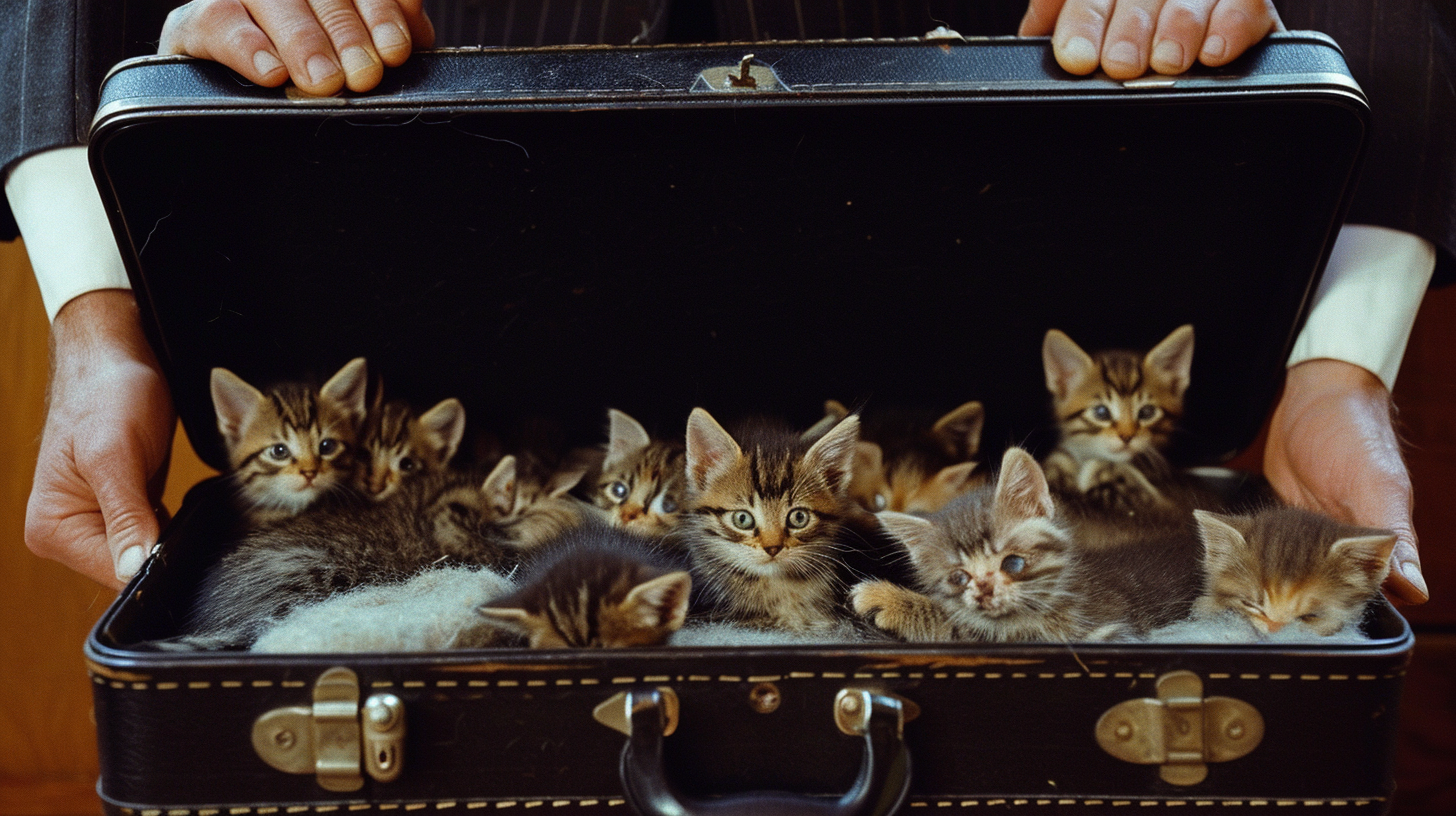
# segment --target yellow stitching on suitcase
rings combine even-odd
[[[486,687],[489,685],[488,681],[482,680],[471,680],[466,684],[470,687],[478,688],[481,687]]]
[[[1298,800],[1276,800],[1274,804],[1278,807],[1293,806],[1298,804]]]
[[[1329,680],[1346,680],[1350,679],[1350,675],[1338,674],[1333,674],[1328,677]]]
[[[425,687],[426,683],[423,681],[413,681],[407,680],[402,682],[403,688],[420,688]]]
[[[625,799],[614,799],[608,801],[608,806],[611,807],[620,806],[625,804]]]
[[[324,806],[318,806],[314,808],[314,811],[318,813],[330,813],[338,810],[338,806],[334,805],[326,805]],[[207,816],[203,812],[199,811],[198,816]]]
[[[467,809],[477,809],[487,807],[489,806],[489,802],[468,802],[466,805]]]
[[[409,803],[405,805],[405,811],[414,811],[423,809],[427,807],[429,803]]]
[[[437,688],[454,688],[459,685],[458,681],[452,680],[440,680],[436,682]]]
[[[662,683],[671,682],[671,677],[668,675],[655,675],[651,676],[644,676],[643,681],[645,683]]]
[[[1229,673],[1211,673],[1208,675],[1209,679],[1230,679],[1232,675]]]
[[[454,808],[458,803],[454,801],[448,801],[446,802],[442,802],[436,803],[436,809],[445,809]]]
[[[1248,680],[1256,680],[1260,679],[1260,675],[1255,673],[1245,673],[1239,675],[1239,679]]]
[[[748,677],[748,682],[758,683],[771,682],[777,682],[783,680],[782,675],[758,675]],[[652,678],[644,678],[644,682],[657,682]]]
[[[587,799],[579,801],[579,805],[585,807],[594,806],[598,804],[600,800],[594,799]]]
[[[286,813],[300,813],[309,811],[309,806],[291,806],[286,809]]]
[[[142,811],[142,816],[161,816],[162,811],[159,809],[149,809]]]
[[[370,808],[373,806],[369,804],[352,804],[348,806],[348,810],[352,812],[353,811],[365,810]]]
[[[1317,680],[1321,679],[1320,675],[1310,674],[1304,674],[1300,675],[1300,680]]]
[[[718,677],[718,681],[725,682],[741,682],[741,676],[736,676],[722,675]]]
[[[957,672],[955,676],[958,679],[967,679],[974,678],[977,674],[974,672]]]
[[[949,677],[949,673],[940,672],[933,675],[934,679],[946,679]]]
[[[239,816],[247,813],[252,809],[245,807],[241,807],[237,808],[230,808],[228,813],[232,816]]]
[[[308,684],[304,681],[299,681],[296,680],[292,681],[283,681],[281,685],[285,688],[303,688]]]
[[[1063,679],[1076,679],[1082,677],[1082,673],[1078,672],[1067,672],[1062,675]]]
[[[825,679],[843,679],[846,677],[845,673],[839,672],[822,672],[821,677]]]
[[[134,690],[147,690],[149,684],[142,682],[136,682],[131,684],[131,688]]]
[[[192,681],[187,684],[188,689],[207,689],[211,687],[211,683],[206,681]]]
[[[198,816],[215,816],[219,813],[218,809],[212,808],[214,809],[202,809],[198,810]]]
[[[1138,676],[1139,678],[1150,679],[1155,679],[1158,675],[1155,673],[1147,672],[1149,673],[1139,673]]]
[[[496,803],[496,808],[499,809],[507,808],[516,806],[518,803],[515,801],[503,801]]]
[[[790,672],[789,677],[791,679],[813,679],[816,675],[812,672]]]
[[[595,678],[582,678],[577,682],[581,685],[596,685],[600,683],[600,680]]]
[[[1357,675],[1356,679],[1362,681],[1366,681],[1378,679],[1376,675]]]
[[[191,812],[187,809],[169,809],[167,812],[168,816],[187,816]]]
[[[569,806],[572,802],[569,800],[557,800],[552,802],[552,806],[555,807]]]
[[[251,686],[257,688],[265,688],[274,686],[274,682],[269,680],[255,680],[251,682]]]
[[[526,683],[527,687],[543,687],[547,685],[547,680],[531,680]]]
[[[688,682],[708,682],[714,679],[710,676],[698,675],[688,675]]]
[[[1118,672],[1114,674],[1114,678],[1119,679],[1133,678],[1134,674],[1130,672]]]
[[[539,801],[530,801],[523,804],[527,809],[542,806],[545,802],[537,800]]]
[[[627,684],[636,683],[636,678],[628,676],[626,677],[615,677],[610,681],[614,684]]]
[[[567,678],[565,679],[558,679],[555,681],[555,685],[560,686],[568,686],[573,685],[574,681],[575,680]]]
[[[520,686],[519,681],[509,680],[501,680],[496,683],[497,687],[501,687],[503,688]]]
[[[897,679],[903,676],[898,672],[886,672],[882,672],[880,676],[885,679]]]
[[[111,687],[115,689],[124,689],[126,685],[122,682],[118,681],[112,681],[110,684]]]
[[[1139,802],[1139,805],[1144,807],[1151,806],[1157,806],[1164,803],[1159,802],[1155,800],[1147,800]]]
[[[1037,676],[1040,679],[1056,679],[1058,675],[1054,673],[1038,673]]]
[[[271,814],[275,813],[280,809],[275,806],[273,807],[261,807],[257,808],[255,812],[259,814]]]
[[[1291,675],[1287,674],[1270,674],[1267,679],[1274,680],[1286,680],[1291,679]]]
[[[1028,677],[1027,673],[1018,672],[1016,673],[1012,673],[1011,676],[1014,679],[1024,679]]]
[[[873,679],[875,674],[867,672],[857,672],[852,675],[856,679]]]
[[[243,684],[241,681],[222,681],[220,685],[224,688],[241,688]]]

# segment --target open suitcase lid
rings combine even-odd
[[[1279,391],[1286,358],[1354,186],[1367,108],[1334,43],[1318,34],[1276,35],[1228,68],[1122,82],[1068,76],[1054,65],[1045,40],[940,38],[709,46],[455,50],[417,54],[372,94],[313,99],[251,85],[217,64],[167,57],[127,61],[107,78],[90,152],[148,328],[190,439],[208,464],[226,465],[208,390],[210,368],[225,365],[253,383],[326,375],[363,354],[391,394],[425,405],[451,395],[464,399],[472,427],[498,430],[535,415],[561,420],[581,444],[601,441],[605,407],[622,408],[661,434],[675,433],[695,404],[721,417],[772,411],[807,426],[828,398],[875,407],[914,406],[943,411],[974,398],[987,406],[986,457],[1008,444],[1051,440],[1039,346],[1048,327],[1062,328],[1085,348],[1149,347],[1183,322],[1196,325],[1196,353],[1180,462],[1213,463],[1251,442]],[[754,88],[734,87],[744,55]]]

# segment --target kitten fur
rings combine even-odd
[[[351,485],[356,464],[355,449],[365,417],[366,365],[364,358],[354,358],[317,389],[300,383],[284,383],[263,392],[225,368],[212,369],[210,387],[219,431],[226,446],[230,476],[236,488],[235,506],[248,525],[258,525],[294,516],[325,495]]]
[[[1248,515],[1222,515],[1204,511],[1194,513],[1205,551],[1203,591],[1194,605],[1195,618],[1211,618],[1227,611],[1238,612],[1264,636],[1276,633],[1292,624],[1301,624],[1320,636],[1332,635],[1358,623],[1369,601],[1376,597],[1388,573],[1396,536],[1389,531],[1358,527],[1292,507],[1273,507]]]
[[[985,412],[980,402],[972,401],[961,405],[932,422],[902,412],[890,411],[865,422],[856,450],[850,494],[861,507],[871,512],[886,510],[913,513],[930,513],[940,509],[957,496],[985,482],[975,470]],[[831,400],[826,403],[826,413],[847,412],[842,405]]]
[[[610,408],[608,440],[605,456],[599,473],[593,481],[590,499],[611,525],[646,536],[663,536],[676,525],[685,505],[685,450],[680,442],[652,439],[642,425],[622,411]]]
[[[962,496],[928,518],[886,511],[880,514],[881,523],[909,552],[918,592],[883,581],[862,582],[850,592],[853,609],[879,628],[908,641],[1060,642],[1130,638],[1185,616],[1199,585],[1194,548],[1152,539],[1131,555],[1079,548],[1059,514],[1042,471],[1028,453],[1014,446],[1006,451],[995,483]]]
[[[812,443],[793,431],[761,424],[731,435],[704,410],[696,407],[689,417],[686,441],[688,508],[677,535],[692,556],[694,577],[719,618],[751,626],[801,632],[830,630],[836,625],[835,609],[842,596],[840,542],[846,516],[855,509],[847,494],[859,425],[857,416],[849,415]]]
[[[530,648],[626,648],[664,645],[686,618],[691,587],[690,574],[662,558],[654,542],[612,527],[586,525],[568,531],[540,548],[519,579],[520,589],[482,605],[475,610],[487,624],[524,638]]]
[[[546,491],[518,479],[515,458],[507,456],[483,479],[471,473],[444,472],[409,480],[388,502],[326,506],[286,522],[252,531],[205,574],[187,629],[194,643],[233,647],[248,645],[263,628],[301,604],[315,602],[362,585],[401,581],[432,564],[485,565],[507,572],[518,564],[523,553],[582,520],[580,504],[573,499]]]
[[[383,401],[381,389],[367,416],[358,448],[360,464],[356,473],[356,487],[373,501],[381,501],[393,495],[403,481],[423,473],[442,472],[458,450],[465,431],[465,411],[459,400],[453,398],[442,401],[422,414],[417,414],[409,404],[401,400]]]

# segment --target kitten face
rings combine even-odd
[[[663,535],[676,524],[686,500],[685,493],[684,453],[682,447],[674,443],[651,439],[641,424],[623,412],[611,408],[609,412],[609,437],[607,454],[591,497],[594,504],[605,511],[609,522],[615,526],[644,535]]]
[[[888,447],[863,439],[856,447],[850,491],[857,504],[871,512],[887,510],[911,513],[930,513],[940,509],[956,497],[982,483],[975,475],[977,455],[985,411],[979,402],[972,401],[962,405],[938,419],[928,430],[916,429],[902,438],[885,440]]]
[[[1057,523],[1046,480],[1030,455],[1016,447],[1007,450],[996,487],[963,496],[929,519],[886,511],[879,516],[884,529],[906,545],[922,593],[941,602],[959,636],[1001,641],[1020,640],[1056,640],[1067,636],[1066,615],[1072,605],[1068,579],[1074,567],[1068,533]]]
[[[464,406],[454,398],[440,402],[419,417],[405,402],[394,401],[377,405],[369,412],[360,445],[360,457],[362,464],[358,471],[356,484],[371,500],[380,501],[394,494],[405,480],[421,474],[442,471],[456,452],[464,433]]]
[[[1194,605],[1196,614],[1209,617],[1227,609],[1243,615],[1259,631],[1268,635],[1296,622],[1325,637],[1358,622],[1368,601],[1374,598],[1389,570],[1389,561],[1396,539],[1392,533],[1342,524],[1316,514],[1292,508],[1276,508],[1248,516],[1225,516],[1203,511],[1194,511],[1205,550],[1205,592]]]
[[[265,394],[224,368],[214,368],[211,377],[211,389],[220,431],[226,445],[234,479],[246,511],[257,520],[291,516],[303,510],[327,492],[350,483],[355,463],[353,450],[365,415],[364,395],[366,382],[365,359],[355,358],[317,390],[298,384],[283,384]]]
[[[480,485],[459,485],[438,495],[426,512],[433,524],[433,538],[443,554],[462,560],[477,560],[476,551],[481,541],[500,542],[517,554],[527,551],[583,522],[582,504],[566,494],[576,482],[569,476],[553,476],[544,480],[531,474],[522,474],[514,455],[502,458]]]
[[[1177,329],[1145,355],[1122,351],[1106,351],[1090,356],[1065,334],[1053,328],[1044,338],[1043,358],[1047,384],[1061,432],[1062,446],[1079,460],[1098,459],[1129,461],[1137,454],[1166,448],[1183,408],[1183,397],[1188,387],[1193,348],[1193,327],[1187,324]]]

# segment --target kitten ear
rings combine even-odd
[[[841,420],[810,447],[804,458],[805,466],[822,473],[831,490],[837,494],[842,494],[848,490],[853,471],[853,462],[856,454],[859,430],[859,419],[857,415],[851,414]]]
[[[651,441],[650,436],[642,425],[629,415],[616,409],[608,409],[609,424],[607,453],[604,467],[628,457],[635,455],[649,445]]]
[[[1094,360],[1063,332],[1057,329],[1049,329],[1044,338],[1042,353],[1047,388],[1056,400],[1063,400],[1089,376],[1096,368]]]
[[[476,612],[490,624],[500,629],[529,639],[537,623],[526,610],[519,608],[482,605],[476,608]]]
[[[1194,510],[1193,514],[1198,527],[1199,537],[1203,544],[1205,569],[1210,579],[1214,576],[1227,573],[1243,561],[1239,556],[1247,551],[1248,545],[1242,532],[1232,525],[1233,518],[1202,510]]]
[[[919,516],[893,511],[882,511],[875,514],[885,532],[903,546],[910,556],[912,563],[918,568],[924,564],[931,553],[945,550],[938,528],[929,520]]]
[[[932,434],[949,455],[961,460],[970,460],[977,454],[985,417],[983,405],[977,401],[971,401],[961,405],[936,421],[931,430]]]
[[[1341,538],[1331,545],[1330,552],[1332,557],[1345,563],[1353,570],[1357,570],[1369,579],[1372,585],[1378,587],[1384,580],[1390,571],[1390,558],[1397,540],[1395,535],[1391,533]]]
[[[942,469],[929,479],[921,491],[928,490],[944,497],[946,501],[964,492],[978,464],[974,462],[963,462]]]
[[[1167,382],[1175,397],[1181,399],[1189,386],[1194,344],[1194,330],[1192,324],[1186,324],[1176,329],[1149,352],[1144,359],[1144,368],[1158,374]]]
[[[852,467],[853,473],[861,475],[883,472],[883,452],[881,447],[876,443],[864,440],[858,440],[855,445]]]
[[[823,408],[826,416],[834,417],[836,421],[843,419],[851,412],[841,401],[830,399],[825,401]]]
[[[585,475],[593,469],[594,464],[590,459],[568,457],[549,478],[544,488],[548,498],[558,498],[564,495],[577,486]]]
[[[425,431],[431,444],[439,451],[441,464],[446,463],[456,454],[465,429],[465,414],[463,405],[458,399],[450,398],[437,404],[420,416],[418,422]]]
[[[825,415],[799,435],[803,441],[813,441],[819,439],[832,428],[849,413],[847,408],[841,403],[833,399],[825,401],[824,406]]]
[[[1055,515],[1055,507],[1044,472],[1027,451],[1018,447],[1010,447],[1003,456],[994,498],[995,513],[999,516],[1004,513],[1013,519],[1049,518]]]
[[[267,400],[264,394],[228,369],[218,367],[211,370],[210,388],[219,430],[229,448],[236,445],[246,428],[256,415],[258,410]]]
[[[355,426],[361,425],[366,414],[367,370],[365,357],[357,357],[347,363],[325,383],[320,390],[320,396],[336,404],[353,417]]]
[[[680,628],[685,620],[691,588],[691,577],[687,571],[679,571],[657,577],[636,586],[629,591],[623,603],[637,626],[648,629],[674,631]]]
[[[729,434],[703,408],[694,408],[688,418],[686,441],[686,471],[690,486],[699,492],[704,491],[712,480],[742,455],[741,449]]]
[[[499,461],[486,478],[481,489],[491,507],[502,515],[509,515],[514,509],[517,493],[517,463],[514,456],[506,455]]]

